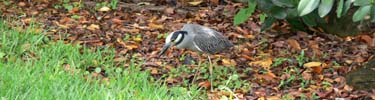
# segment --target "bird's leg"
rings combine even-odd
[[[201,56],[199,55],[201,54],[198,54],[197,63],[198,61],[198,66],[195,68],[198,68],[195,73],[192,81],[192,84],[195,82],[197,74],[198,74],[200,70],[199,70],[201,63],[201,61],[199,60]]]
[[[210,79],[211,83],[210,88],[212,92],[213,90],[213,84],[212,86],[213,80],[213,68],[211,59],[209,54],[207,55],[208,57],[209,63],[209,67]]]

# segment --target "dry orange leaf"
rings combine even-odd
[[[165,27],[161,24],[149,23],[148,26],[149,27],[152,29],[163,29]]]
[[[248,60],[253,60],[255,59],[247,55],[242,55],[240,56]]]
[[[269,69],[273,62],[272,63],[272,58],[267,58],[269,59],[258,61],[256,61],[248,63],[248,65],[255,65],[253,64],[258,65],[259,65],[266,69]]]
[[[87,29],[92,31],[100,29],[99,25],[93,24],[91,24],[91,25],[87,27]]]
[[[190,4],[194,6],[201,4],[203,1],[202,0],[198,1],[188,2]]]
[[[79,8],[78,7],[74,7],[70,12],[75,13],[79,11]]]
[[[201,81],[198,85],[201,87],[208,88],[211,86],[211,82],[207,81],[203,81],[202,83]]]
[[[219,4],[219,0],[210,0],[211,3],[217,5]]]
[[[168,83],[172,83],[177,82],[177,80],[173,78],[168,78],[166,79]]]
[[[20,2],[19,1],[18,6],[24,7],[26,4],[25,2]]]
[[[118,18],[114,18],[111,20],[114,24],[121,25],[123,22],[124,21]]]
[[[132,39],[136,42],[141,42],[142,40],[142,38],[138,37]]]
[[[275,96],[270,96],[272,97],[267,97],[267,100],[284,100],[280,98],[281,97]]]
[[[156,68],[152,68],[151,71],[152,76],[153,75],[158,74],[158,70]]]
[[[269,77],[275,78],[276,76],[273,72],[269,70],[267,74],[265,75],[271,76]]]
[[[222,59],[223,65],[229,66],[234,65],[235,67],[236,63],[234,60],[227,59]]]
[[[131,44],[133,45],[127,45],[126,48],[131,50],[139,48],[138,47],[138,45],[137,45]]]
[[[323,69],[321,66],[316,66],[318,67],[311,67],[312,71],[316,73],[321,74]]]
[[[323,64],[320,62],[307,62],[309,63],[305,63],[303,66],[307,68],[311,68],[312,71],[316,73],[321,74],[323,69],[321,65]]]
[[[301,50],[300,44],[294,39],[288,39],[287,41],[289,45],[291,45],[294,49],[299,51],[300,50]]]
[[[271,72],[266,73],[268,74],[256,74],[253,76],[261,82],[275,82],[276,75]]]
[[[26,23],[24,24],[29,24],[31,22],[31,18],[26,18],[21,20],[23,21],[22,22]]]
[[[354,62],[351,60],[347,59],[343,61],[348,64],[352,64]]]
[[[223,64],[226,65],[231,65],[231,63],[229,59],[222,59]]]
[[[370,46],[374,46],[373,40],[370,36],[366,35],[362,35],[360,36],[362,40],[363,40]]]
[[[105,7],[100,8],[99,11],[104,12],[112,10],[108,7],[104,6]]]
[[[303,66],[308,68],[313,67],[321,66],[322,63],[320,62],[307,62],[309,63],[305,63]]]
[[[359,56],[358,55],[355,59],[355,62],[363,63],[365,60],[363,57]]]

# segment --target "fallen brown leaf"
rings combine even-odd
[[[164,9],[164,13],[169,14],[173,14],[174,12],[174,8],[170,7]]]
[[[202,83],[201,81],[198,85],[201,87],[208,88],[211,86],[211,82],[207,81],[203,81]]]
[[[105,6],[101,8],[97,11],[106,12],[112,10],[108,7]]]
[[[320,62],[307,62],[309,63],[306,63],[302,66],[309,68],[307,67],[312,67],[321,66],[322,63]]]
[[[177,80],[173,78],[168,78],[166,79],[168,83],[173,83],[177,82]]]
[[[189,4],[195,6],[200,4],[204,1],[203,0],[199,0],[199,1],[188,2]]]
[[[277,96],[270,96],[272,97],[267,97],[266,100],[283,100],[283,99]]]
[[[149,28],[154,29],[163,29],[165,27],[161,24],[149,23],[148,26]]]
[[[130,44],[132,45],[127,45],[126,48],[130,50],[136,49],[140,47],[138,45]]]
[[[273,62],[272,63],[272,58],[269,58],[264,60],[258,61],[256,61],[248,63],[248,65],[251,65],[249,66],[256,64],[254,65],[259,65],[264,68],[266,69],[270,69],[270,65],[271,66]]]
[[[73,13],[77,13],[79,10],[79,8],[77,7],[75,7],[69,12]]]
[[[89,30],[94,31],[95,30],[99,30],[100,29],[99,25],[93,24],[92,24],[86,28]]]
[[[19,1],[18,6],[24,7],[26,4],[25,2],[20,2]]]
[[[321,74],[323,69],[321,65],[323,64],[320,62],[308,62],[310,63],[305,63],[303,66],[307,68],[309,68],[314,72],[320,74]]]
[[[136,42],[141,42],[142,40],[142,38],[140,37],[136,37],[132,39]]]
[[[151,71],[151,73],[152,75],[159,74],[159,72],[156,68],[152,68]]]
[[[368,35],[362,35],[360,36],[362,40],[363,40],[370,46],[374,46],[373,39]]]
[[[289,45],[291,45],[293,48],[294,49],[298,51],[302,50],[301,49],[300,44],[294,39],[288,39],[287,41]]]

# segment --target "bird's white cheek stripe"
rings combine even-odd
[[[182,38],[182,34],[179,34],[176,39],[175,41],[180,41]]]
[[[169,34],[166,39],[165,42],[166,43],[170,43],[171,41],[172,34]]]
[[[195,47],[196,48],[201,52],[203,52],[194,41],[193,44]]]

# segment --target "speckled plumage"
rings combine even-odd
[[[200,52],[213,54],[230,48],[234,45],[219,32],[210,28],[196,24],[185,24],[181,30],[183,31],[187,31],[187,33],[185,37],[180,44],[176,44],[177,48],[186,48],[194,51],[198,51]]]
[[[233,45],[229,40],[224,37],[221,33],[213,29],[203,26],[196,24],[185,24],[181,30],[176,31],[169,34],[165,40],[165,44],[159,55],[160,56],[171,46],[175,46],[178,48],[184,48],[203,53],[207,53],[211,54],[226,50],[227,49],[231,48]]]

